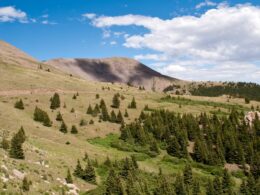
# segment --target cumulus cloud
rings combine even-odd
[[[200,16],[182,16],[164,20],[157,17],[144,16],[140,15],[128,15],[109,17],[111,16],[97,16],[91,20],[91,23],[98,28],[108,28],[112,26],[128,26],[132,25],[144,27],[149,32],[142,34],[133,34],[126,37],[123,45],[129,48],[144,49],[153,51],[157,55],[141,54],[135,57],[138,59],[148,59],[156,61],[167,61],[169,65],[158,70],[172,76],[180,76],[180,78],[199,79],[207,79],[214,80],[218,79],[225,80],[246,80],[254,78],[260,83],[260,77],[258,77],[260,69],[257,64],[260,60],[260,8],[252,5],[239,5],[232,7],[226,5],[220,5],[213,9],[208,10]],[[162,59],[158,58],[161,55],[165,57]],[[188,70],[192,71],[189,76]]]
[[[0,22],[11,22],[18,21],[22,23],[26,23],[28,22],[27,15],[26,13],[12,6],[8,6],[6,7],[0,7]]]

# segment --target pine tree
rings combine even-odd
[[[56,121],[63,121],[63,120],[62,116],[60,112],[58,112],[56,117]]]
[[[72,125],[71,132],[73,134],[77,134],[78,132],[78,131],[75,125]]]
[[[20,129],[19,129],[18,133],[17,133],[20,140],[20,143],[24,143],[26,139],[26,138],[25,132],[23,127],[22,125]]]
[[[60,106],[60,98],[58,93],[55,93],[51,99],[51,103],[50,108],[54,110],[55,109],[59,108]]]
[[[18,109],[24,110],[24,105],[22,99],[21,99],[15,103],[14,107]]]
[[[74,99],[77,99],[77,95],[75,93],[72,98],[72,99],[76,100]]]
[[[115,108],[119,108],[120,106],[120,98],[119,100],[120,95],[119,94],[115,94],[113,98],[111,107]]]
[[[135,99],[134,96],[129,106],[127,107],[133,109],[137,108]]]
[[[193,180],[192,169],[192,168],[190,164],[186,164],[186,165],[183,172],[184,182],[186,185],[191,185]]]
[[[21,187],[24,192],[31,190],[30,189],[30,183],[27,178],[28,177],[24,177],[22,181],[22,187]]]
[[[92,115],[93,114],[93,110],[90,104],[89,106],[86,113]]]
[[[168,154],[176,157],[180,157],[181,156],[180,151],[180,146],[176,138],[177,137],[171,137],[166,149]]]
[[[118,177],[113,169],[112,168],[109,172],[108,176],[105,183],[106,188],[105,193],[105,195],[124,195],[123,190],[121,186],[122,186],[120,178]]]
[[[78,159],[76,167],[73,174],[75,174],[73,175],[79,178],[82,178],[84,173],[83,174],[84,170],[83,171],[82,167],[79,160]]]
[[[206,195],[216,195],[216,193],[214,189],[213,184],[211,179],[208,179],[208,182],[206,186]]]
[[[83,172],[82,179],[83,179],[88,182],[95,184],[96,182],[96,178],[95,171],[89,160],[88,161],[87,165]]]
[[[216,176],[213,181],[213,185],[214,191],[220,193],[218,194],[222,194],[223,190],[221,189],[223,189],[221,179],[217,176]]]
[[[232,194],[232,182],[231,177],[227,170],[228,169],[224,169],[222,183],[222,187],[223,193],[228,194]]]
[[[63,120],[62,122],[59,130],[63,133],[67,133],[68,132],[67,127],[67,126]]]
[[[73,182],[72,176],[69,169],[67,171],[67,175],[65,179],[66,181],[66,183],[68,183],[72,184]]]
[[[42,122],[44,126],[50,127],[51,125],[52,127],[52,123],[47,113],[47,112],[44,111],[37,107],[35,107],[34,116],[34,120],[37,121]]]
[[[125,110],[124,117],[127,117],[125,118],[129,117],[129,115],[127,111],[128,110]]]
[[[49,117],[47,113],[45,112],[44,111],[43,125],[47,127],[51,127],[52,126],[52,122]]]
[[[240,187],[240,193],[245,195],[249,195],[250,194],[249,191],[246,181],[246,179],[245,181],[243,178],[242,183]]]
[[[88,124],[88,123],[85,119],[81,119],[79,124],[80,126],[84,126]]]
[[[119,109],[119,111],[116,118],[116,122],[120,124],[120,123],[124,123],[124,120],[121,112]]]
[[[19,132],[17,133],[12,137],[11,141],[11,145],[9,153],[9,155],[11,158],[20,159],[24,159],[24,154],[22,146],[23,142],[23,138],[24,139]]]
[[[109,121],[110,119],[107,109],[106,105],[103,99],[100,101],[104,103],[101,103],[101,119],[104,121]]]
[[[93,117],[96,117],[100,112],[100,110],[98,104],[96,104],[92,114]]]
[[[117,122],[117,118],[115,113],[114,110],[112,110],[110,116],[110,121],[113,123]]]
[[[186,195],[187,193],[185,189],[183,178],[181,175],[179,175],[176,177],[175,186],[175,193],[179,195]]]
[[[192,194],[195,195],[199,195],[201,191],[200,188],[200,184],[199,180],[194,180],[193,183],[192,190]]]

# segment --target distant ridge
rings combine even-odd
[[[161,74],[155,71],[141,63],[133,59],[127,58],[115,57],[110,58],[96,59],[82,59],[78,58],[72,59],[64,59],[62,58],[50,60],[45,62],[46,63],[53,66],[58,69],[62,70],[68,73],[79,76],[84,79],[89,80],[105,82],[113,82],[129,84],[136,86],[143,86],[147,89],[153,89],[161,91],[166,87],[173,83],[174,81],[178,81],[178,79],[172,78]]]

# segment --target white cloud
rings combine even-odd
[[[48,20],[43,20],[41,23],[45,25],[56,25],[57,23],[56,22],[52,22]]]
[[[88,19],[94,19],[96,16],[96,14],[92,13],[85,13],[87,14],[83,14],[82,16],[87,18]]]
[[[112,41],[111,40],[110,45],[116,45],[118,43],[116,41]]]
[[[213,2],[209,0],[205,0],[205,1],[200,3],[196,5],[196,9],[199,9],[203,7],[216,6],[217,6],[217,3]]]
[[[47,14],[45,14],[40,17],[44,18],[48,18],[50,16]]]
[[[165,61],[167,60],[167,56],[158,54],[144,54],[146,55],[140,54],[141,55],[137,55],[133,57],[137,60],[146,60],[161,61]]]
[[[260,61],[260,7],[253,6],[248,4],[230,7],[226,4],[221,4],[215,8],[207,11],[199,16],[182,16],[164,20],[159,18],[139,15],[127,15],[111,17],[109,16],[97,16],[91,20],[92,24],[99,28],[108,28],[112,26],[128,26],[132,25],[144,27],[148,32],[144,34],[133,34],[124,37],[125,41],[123,45],[128,48],[145,49],[152,50],[154,54],[142,54],[135,56],[138,59],[148,59],[156,61],[164,60],[168,60],[168,64],[174,65],[175,70],[179,70],[178,74],[173,71],[168,71],[172,68],[157,69],[171,76],[177,76],[188,79],[207,79],[214,80],[218,79],[225,80],[250,80],[260,82],[260,77],[257,77],[260,67],[255,63]],[[187,71],[181,71],[179,66],[183,67]],[[166,59],[158,59],[161,54]]]
[[[18,21],[22,23],[26,23],[28,22],[27,18],[27,14],[24,12],[12,6],[9,6],[5,7],[0,7],[0,22],[11,22]]]

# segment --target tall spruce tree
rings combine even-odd
[[[77,164],[73,174],[75,174],[73,175],[79,178],[82,178],[84,173],[83,174],[84,171],[79,160],[77,160]]]
[[[54,93],[53,97],[51,99],[51,103],[50,108],[54,110],[55,109],[59,108],[60,106],[60,98],[58,93]]]
[[[71,130],[71,134],[77,134],[78,132],[77,127],[74,125],[72,125]]]
[[[67,127],[67,126],[63,120],[62,122],[59,130],[63,133],[67,133],[68,132]]]
[[[184,181],[185,185],[191,185],[193,181],[193,179],[192,168],[190,164],[186,164],[183,172]]]
[[[25,135],[20,133],[19,134],[20,130],[19,132],[14,135],[11,140],[11,144],[10,148],[9,155],[11,158],[19,159],[23,159],[25,158],[24,156],[24,152],[22,146],[23,142],[24,144],[25,137],[24,139]]]
[[[73,182],[72,176],[70,172],[70,169],[67,170],[67,175],[65,179],[66,181],[66,183],[68,183],[72,184]]]
[[[120,98],[119,100],[120,95],[118,94],[119,93],[115,94],[113,98],[111,107],[115,108],[119,108],[120,106]]]
[[[96,179],[95,170],[92,165],[90,161],[89,159],[86,167],[83,172],[82,179],[86,181],[94,184],[96,183]]]

